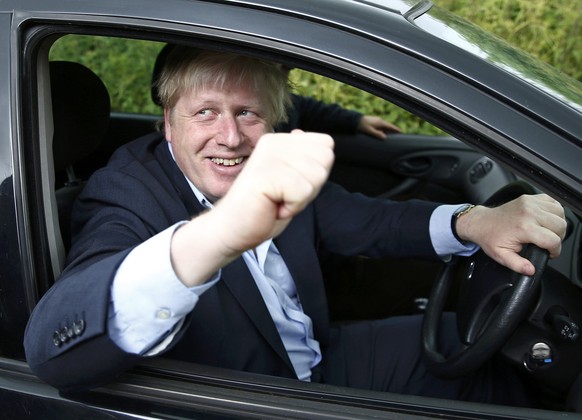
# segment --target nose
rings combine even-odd
[[[221,115],[221,121],[220,132],[217,136],[217,142],[229,148],[236,148],[241,144],[243,140],[239,126],[238,122],[235,116],[231,115]]]

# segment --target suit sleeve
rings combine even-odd
[[[362,114],[355,111],[345,109],[336,104],[328,104],[310,97],[306,97],[292,94],[292,107],[288,113],[288,122],[277,127],[276,131],[283,132],[288,132],[297,128],[307,131],[342,134],[355,134],[357,130]]]
[[[439,204],[416,200],[401,202],[375,199],[356,193],[349,193],[337,185],[328,182],[315,202],[315,214],[319,241],[322,247],[331,252],[348,256],[362,255],[374,258],[413,258],[437,259],[438,256],[432,244],[429,227],[431,215]]]
[[[107,311],[109,299],[109,287],[116,268],[126,256],[122,253],[104,259],[82,271],[83,282],[76,276],[69,276],[58,281],[43,297],[34,310],[26,330],[24,342],[27,360],[32,370],[39,378],[61,390],[80,390],[101,385],[115,379],[118,373],[129,368],[139,362],[140,357],[122,351],[109,338],[107,331]]]
[[[69,264],[61,276],[35,307],[28,324],[24,342],[27,361],[35,374],[48,383],[62,390],[76,390],[90,388],[112,381],[119,373],[128,369],[140,362],[142,357],[122,351],[109,337],[107,325],[111,285],[118,268],[132,249],[179,220],[189,219],[186,211],[175,211],[179,206],[168,204],[176,200],[169,191],[157,185],[154,176],[138,178],[116,170],[104,169],[90,181],[78,201],[73,222],[80,233],[74,239],[73,247],[69,255]]]

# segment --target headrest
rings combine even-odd
[[[161,107],[162,104],[158,94],[158,81],[168,58],[171,53],[178,57],[186,51],[188,52],[188,57],[192,57],[193,54],[197,55],[205,51],[195,47],[179,47],[175,44],[166,44],[159,52],[154,65],[151,84],[151,96],[154,103]]]
[[[87,157],[97,149],[104,137],[108,126],[110,115],[110,99],[107,89],[99,77],[88,68],[78,63],[62,61],[52,61],[50,65],[51,93],[52,98],[54,127],[53,150],[55,170],[58,171]]]
[[[161,108],[162,104],[158,94],[158,89],[157,84],[167,58],[170,52],[174,49],[175,45],[173,44],[166,44],[159,52],[155,62],[153,71],[152,75],[151,88],[151,95],[153,102]]]

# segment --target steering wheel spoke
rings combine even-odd
[[[507,298],[512,286],[510,270],[498,264],[489,258],[483,251],[479,251],[473,256],[469,258],[465,274],[461,279],[460,295],[457,311],[457,320],[459,335],[462,342],[468,345],[474,343],[499,308],[500,304]]]

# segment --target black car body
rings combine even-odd
[[[564,308],[571,329],[582,322],[582,85],[424,1],[309,0],[153,1],[0,0],[0,336],[0,401],[4,415],[10,418],[59,418],[94,417],[226,418],[241,417],[272,418],[440,417],[455,418],[568,418],[582,415],[582,339],[565,339],[542,316],[550,305]],[[191,45],[252,55],[334,78],[390,101],[445,131],[449,136],[434,137],[411,134],[393,135],[389,148],[377,143],[369,150],[359,150],[356,140],[347,149],[339,150],[333,178],[347,184],[358,178],[372,194],[398,199],[414,197],[450,202],[481,202],[510,182],[520,178],[557,199],[566,207],[569,226],[561,257],[548,264],[539,302],[501,352],[516,363],[526,360],[533,344],[546,341],[553,348],[553,364],[531,372],[531,378],[553,393],[556,404],[540,411],[353,390],[155,359],[121,376],[118,382],[80,395],[59,395],[56,390],[36,379],[25,362],[22,342],[27,320],[38,299],[46,292],[62,268],[64,252],[55,189],[62,175],[53,163],[53,113],[50,93],[49,50],[60,37],[73,34]],[[103,161],[113,148],[152,129],[157,117],[116,112],[111,114],[107,136],[111,143],[77,163],[81,174]],[[336,318],[385,316],[405,310],[382,311],[382,303],[361,312],[343,313],[342,299],[353,291],[342,283],[330,288],[330,304]],[[413,262],[389,262],[386,270],[419,276],[419,287],[409,293],[422,296],[436,269]],[[379,294],[374,285],[366,297]],[[349,267],[362,267],[359,260]]]

